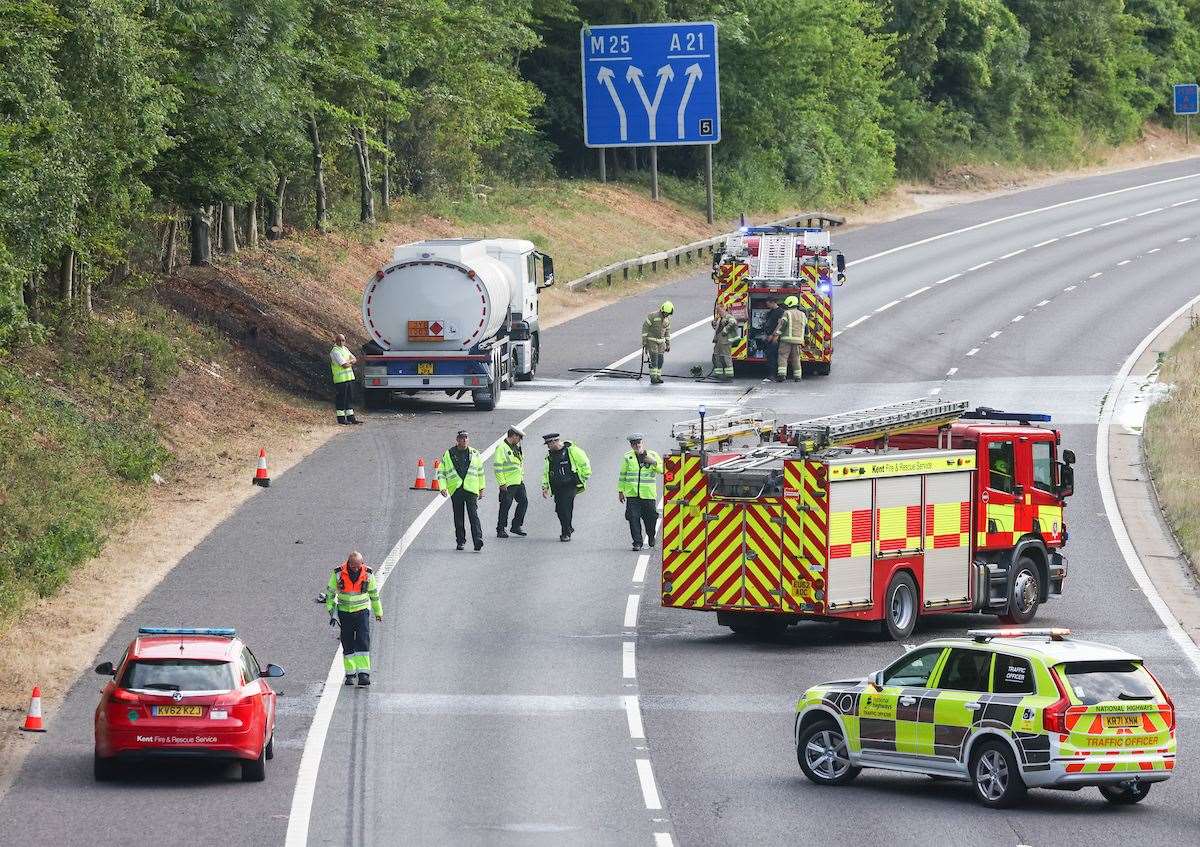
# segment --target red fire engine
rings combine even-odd
[[[717,622],[736,631],[771,631],[808,618],[878,621],[884,633],[898,640],[910,636],[920,615],[965,612],[994,613],[1007,623],[1025,623],[1034,617],[1039,604],[1060,593],[1066,576],[1064,503],[1073,492],[1073,451],[1059,449],[1060,432],[1047,426],[1048,415],[1001,412],[983,407],[969,412],[967,403],[925,398],[784,425],[745,412],[685,422],[672,428],[680,449],[666,456],[661,604],[682,609],[717,611]],[[730,450],[733,439],[758,434],[757,446]]]
[[[713,278],[717,286],[715,305],[722,305],[738,323],[741,332],[732,349],[735,368],[741,363],[766,363],[768,299],[795,295],[808,316],[803,347],[801,352],[804,374],[829,375],[831,366],[832,350],[832,289],[845,283],[845,260],[843,254],[830,247],[830,234],[821,228],[801,227],[763,226],[742,228],[727,241],[724,249],[714,260]]]

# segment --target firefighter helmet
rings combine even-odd
[[[663,302],[660,307],[660,311],[664,314],[669,315],[674,312],[674,307],[672,302],[668,300]]]
[[[796,308],[799,304],[799,299],[795,296],[788,296],[784,301],[785,307],[790,308]]]

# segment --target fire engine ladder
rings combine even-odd
[[[796,236],[789,234],[765,234],[760,236],[758,278],[789,280],[795,278]]]
[[[940,400],[933,398],[919,398],[908,401],[816,418],[785,425],[787,440],[798,445],[804,442],[812,442],[814,449],[870,440],[922,428],[945,426],[960,418],[969,406],[969,402]]]
[[[722,415],[704,418],[703,439],[701,437],[701,417],[681,422],[672,426],[671,434],[682,450],[702,449],[711,445],[729,444],[736,438],[754,435],[763,440],[773,432],[776,426],[776,419],[766,417],[761,413],[742,410],[728,412]]]

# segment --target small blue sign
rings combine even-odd
[[[581,32],[581,54],[584,114],[584,143],[589,147],[714,144],[721,139],[716,23],[690,22],[582,27]]]
[[[1174,113],[1178,115],[1190,115],[1200,113],[1200,85],[1193,83],[1174,85]]]

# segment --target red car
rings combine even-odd
[[[243,781],[265,780],[265,761],[272,758],[277,696],[266,679],[284,676],[284,669],[269,663],[264,669],[232,629],[162,628],[142,627],[117,664],[105,662],[96,667],[96,673],[113,677],[104,688],[95,716],[94,778],[100,782],[114,778],[119,761],[154,758],[195,758],[240,760]]]

